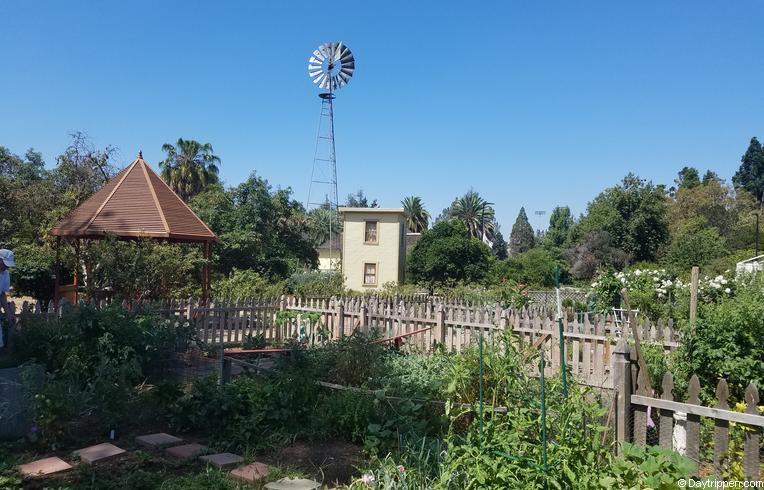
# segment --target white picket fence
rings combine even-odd
[[[207,344],[242,343],[248,337],[262,336],[269,344],[278,343],[291,338],[301,338],[311,344],[351,334],[354,330],[367,331],[375,329],[386,339],[398,338],[409,349],[426,352],[439,342],[450,352],[458,352],[483,336],[485,341],[492,341],[507,328],[515,333],[522,342],[535,345],[545,353],[548,375],[557,372],[561,364],[559,345],[559,327],[553,313],[546,309],[505,310],[497,306],[489,307],[462,303],[418,301],[407,305],[405,301],[379,297],[321,298],[306,298],[284,296],[280,298],[260,299],[221,304],[200,304],[192,299],[166,302],[159,304],[122,305],[133,309],[151,307],[163,317],[190,321],[199,339]],[[581,315],[567,310],[562,321],[563,339],[566,363],[577,381],[595,387],[612,388],[612,353],[619,337],[633,338],[633,332],[629,325],[615,322],[611,315]],[[644,318],[635,325],[643,342],[659,344],[668,353],[679,345],[678,335],[671,322],[652,324]],[[62,308],[25,305],[22,309],[30,314],[59,315]],[[294,311],[296,318],[278,321],[279,312]],[[318,320],[310,321],[306,318],[311,311]]]

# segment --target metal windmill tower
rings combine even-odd
[[[330,254],[339,249],[339,244],[336,235],[339,230],[333,229],[333,222],[337,219],[338,201],[336,156],[333,111],[333,102],[337,90],[347,85],[355,69],[355,61],[351,50],[342,43],[330,42],[323,44],[313,52],[308,64],[308,73],[312,80],[322,91],[319,95],[322,103],[307,204],[306,208],[324,207],[329,209],[329,246]]]

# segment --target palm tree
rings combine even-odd
[[[487,238],[493,234],[494,211],[490,204],[472,189],[463,196],[455,200],[450,209],[450,217],[464,222],[468,228],[472,237],[477,238],[481,238],[481,233],[484,228]]]
[[[421,198],[417,196],[410,196],[403,199],[401,202],[403,206],[408,231],[412,233],[421,233],[427,229],[428,227],[430,216],[429,212],[424,207]]]
[[[186,140],[179,138],[175,146],[168,144],[164,144],[161,149],[167,153],[167,158],[159,163],[162,178],[186,203],[195,195],[204,190],[210,185],[218,182],[218,165],[221,159],[213,154],[213,149],[210,143],[202,144],[194,140]]]

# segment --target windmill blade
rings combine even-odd
[[[336,61],[338,52],[339,43],[335,42],[331,42],[333,43],[329,43],[329,47],[331,55],[331,60]]]
[[[350,49],[345,49],[347,50],[343,51],[340,57],[340,62],[345,63],[353,61],[353,55]]]
[[[340,62],[343,57],[346,57],[348,50],[348,48],[341,43],[339,43],[336,48],[335,57],[336,61]]]
[[[351,75],[341,71],[338,75],[338,76],[342,81],[345,86],[349,81],[351,77]]]
[[[343,66],[340,71],[340,73],[342,73],[348,76],[349,77],[353,75],[354,70],[355,69],[344,66]]]
[[[313,51],[313,57],[311,57],[311,61],[315,58],[319,60],[318,62],[321,63],[325,60],[326,57],[322,51],[323,45],[316,50]]]
[[[314,78],[313,82],[321,87],[322,87],[323,82],[326,77],[326,75],[325,73],[321,73],[318,77]]]
[[[308,69],[309,71],[309,76],[313,78],[314,77],[318,76],[319,74],[323,73],[323,69],[319,68],[318,69],[314,68],[311,68],[310,65]]]

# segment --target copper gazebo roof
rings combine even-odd
[[[216,241],[217,237],[186,204],[151,168],[144,160],[140,151],[138,158],[120,172],[98,191],[86,200],[53,228],[51,232],[54,236],[77,238],[101,238],[108,236],[123,238],[143,237],[192,242],[203,242]]]

